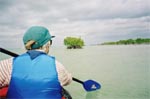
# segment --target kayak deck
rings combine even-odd
[[[8,90],[8,85],[7,87],[1,88],[0,91],[0,99],[6,99],[7,92]],[[72,98],[70,94],[66,89],[62,88],[62,96],[63,94],[62,99],[72,99]]]

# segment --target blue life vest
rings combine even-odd
[[[8,89],[7,98],[10,99],[61,99],[61,92],[62,88],[58,79],[58,75],[56,70],[55,59],[54,57],[49,56],[42,52],[36,51],[30,51],[18,57],[14,58],[13,64],[13,68],[12,73],[10,84]]]

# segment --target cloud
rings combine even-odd
[[[116,40],[121,39],[141,37],[150,37],[150,34],[148,28],[150,28],[149,22],[150,16],[149,0],[87,0],[37,0],[39,1],[31,0],[0,0],[0,42],[1,40],[0,46],[5,46],[9,47],[10,43],[11,42],[14,47],[18,45],[23,46],[21,42],[22,37],[24,33],[30,26],[35,25],[42,25],[47,27],[53,35],[56,35],[55,41],[56,45],[62,45],[64,37],[69,36],[74,36],[83,38],[86,42],[86,44],[93,44],[100,43],[106,41]],[[18,44],[16,45],[15,41],[18,41]],[[10,39],[8,44],[7,39]]]

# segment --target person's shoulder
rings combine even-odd
[[[14,57],[14,59],[16,59],[22,57],[28,56],[28,54],[26,53],[21,53],[23,54],[16,56],[18,57]]]
[[[50,58],[55,59],[55,56],[49,55],[45,55]]]

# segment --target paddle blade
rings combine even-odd
[[[83,85],[85,90],[88,91],[93,91],[97,90],[101,88],[101,85],[97,82],[92,80],[88,80],[84,82]]]

